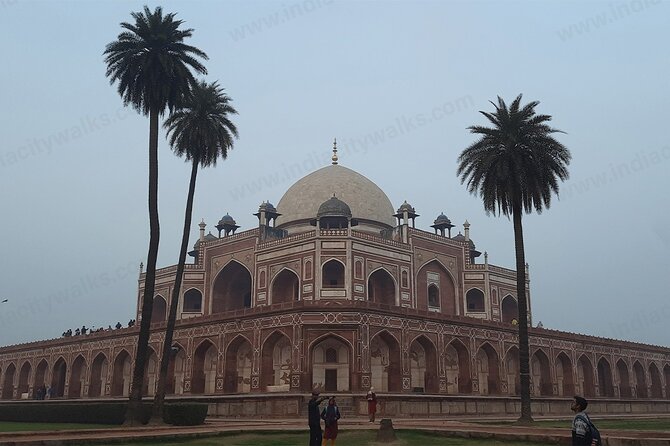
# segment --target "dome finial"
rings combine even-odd
[[[333,154],[331,158],[332,159],[332,163],[333,165],[337,165],[338,164],[337,145],[336,138],[334,139],[333,148]]]

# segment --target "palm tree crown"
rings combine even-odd
[[[197,163],[202,167],[215,166],[218,158],[226,159],[228,152],[233,146],[233,138],[238,136],[237,128],[228,116],[237,113],[234,107],[230,104],[231,100],[217,82],[209,84],[204,81],[198,81],[193,86],[191,94],[182,107],[174,111],[165,122],[164,126],[167,130],[170,144],[177,156],[185,156],[187,160]]]
[[[490,213],[512,214],[515,204],[527,213],[535,209],[539,214],[545,206],[549,209],[552,192],[558,194],[559,188],[557,180],[566,180],[569,175],[567,168],[571,158],[569,150],[553,138],[552,134],[561,131],[552,128],[546,124],[552,117],[548,115],[535,115],[535,108],[540,102],[534,101],[520,108],[522,95],[519,95],[508,109],[503,99],[498,96],[498,104],[493,104],[496,109],[493,113],[481,112],[493,125],[493,127],[475,126],[468,127],[471,133],[483,136],[464,150],[459,157],[458,174],[471,193],[479,193],[483,200],[485,210]]]
[[[126,105],[131,105],[146,116],[152,109],[162,114],[166,107],[172,109],[178,105],[183,97],[187,95],[194,79],[191,69],[206,75],[206,69],[195,57],[207,59],[207,55],[197,48],[183,43],[184,38],[191,37],[193,29],[179,30],[184,21],[176,20],[174,12],[163,16],[162,8],[156,7],[153,14],[146,5],[143,12],[133,12],[134,24],[123,22],[120,26],[126,30],[119,34],[117,40],[108,44],[104,52],[107,69],[106,74],[112,84],[118,80],[118,91]]]

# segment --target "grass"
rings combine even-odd
[[[116,425],[88,424],[66,423],[40,423],[18,422],[10,422],[0,421],[0,432],[13,432],[36,431],[53,431],[68,430],[91,429],[106,429],[120,427]]]
[[[278,432],[261,432],[218,436],[185,441],[137,442],[114,446],[129,446],[133,445],[150,446],[280,446],[294,446],[308,443],[308,431],[294,433]],[[489,446],[493,445],[504,446],[547,446],[539,443],[517,442],[504,442],[491,439],[474,440],[441,436],[437,434],[425,432],[408,430],[395,430],[399,441],[393,442],[393,446]],[[353,446],[380,446],[387,443],[379,443],[375,442],[376,432],[368,430],[354,430],[348,431],[344,430],[339,433],[336,443],[340,445]]]
[[[643,430],[666,431],[670,431],[670,418],[642,419],[627,418],[623,419],[599,419],[596,417],[592,417],[592,420],[601,433],[607,434],[607,430]],[[541,420],[533,422],[533,426],[563,428],[570,429],[571,420]],[[509,425],[513,422],[484,422],[478,424],[497,425]]]

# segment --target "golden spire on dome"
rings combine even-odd
[[[337,145],[336,138],[334,139],[333,148],[333,154],[331,158],[332,159],[332,163],[333,165],[337,165],[338,164]]]

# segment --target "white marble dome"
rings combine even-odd
[[[333,164],[318,170],[300,179],[287,190],[277,205],[277,210],[281,215],[277,220],[277,227],[284,227],[296,225],[302,226],[308,225],[309,220],[316,217],[319,207],[334,195],[340,200],[346,203],[351,209],[352,217],[364,223],[380,224],[381,227],[395,227],[394,209],[387,195],[373,182],[364,176],[352,170],[337,164]]]

